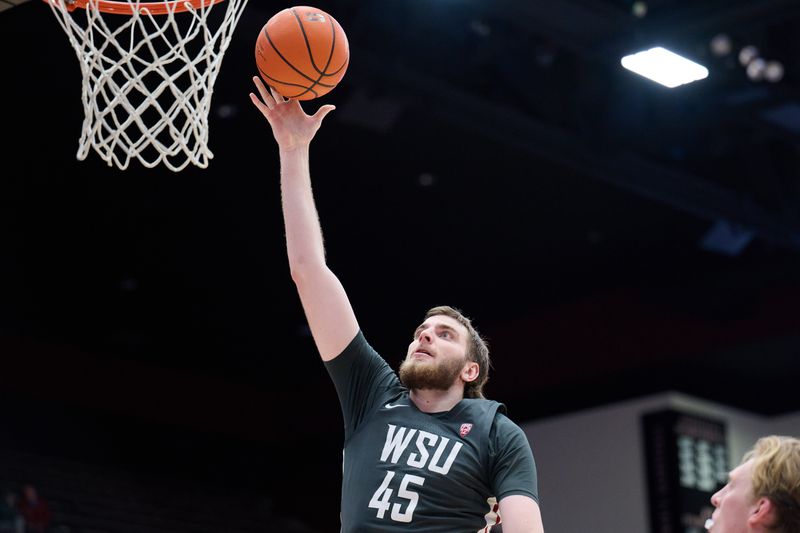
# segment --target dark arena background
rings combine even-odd
[[[537,461],[542,514],[547,533],[657,533],[657,499],[646,491],[658,458],[645,446],[641,415],[661,409],[709,418],[718,474],[735,465],[761,433],[800,434],[800,4],[792,0],[327,0],[311,4],[337,17],[350,41],[350,65],[341,84],[325,96],[302,104],[308,112],[326,103],[336,104],[311,146],[312,177],[330,266],[343,281],[367,339],[396,369],[425,310],[444,303],[462,309],[489,340],[494,364],[487,390],[527,432]],[[277,149],[267,124],[250,102],[256,36],[271,15],[293,4],[249,0],[221,65],[209,115],[210,165],[176,172],[133,163],[124,171],[108,166],[92,150],[82,162],[76,156],[83,117],[79,60],[45,2],[0,0],[2,85],[0,219],[0,487],[17,492],[29,482],[51,503],[54,529],[75,532],[337,532],[341,476],[342,420],[334,389],[316,352],[288,270],[279,195]],[[671,90],[621,67],[622,56],[660,45],[707,67],[709,77]],[[692,510],[669,509],[683,533],[695,533],[718,476],[692,489]],[[623,524],[576,502],[619,511],[620,500],[634,510]],[[677,441],[708,454],[702,430]],[[603,487],[629,478],[630,497]],[[582,468],[568,452],[574,446],[593,467]],[[573,469],[585,472],[574,485],[564,486]],[[614,463],[612,449],[624,453],[631,461]],[[592,530],[581,526],[578,514],[593,518]],[[683,475],[675,491],[692,485]]]

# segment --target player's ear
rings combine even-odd
[[[468,383],[476,380],[480,373],[480,368],[478,363],[473,361],[467,361],[461,373],[461,377],[463,381]]]
[[[771,527],[776,518],[775,514],[776,510],[775,505],[772,501],[765,497],[761,497],[756,500],[752,507],[748,519],[748,523],[751,527],[760,526],[760,528],[767,528]]]

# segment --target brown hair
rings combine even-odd
[[[477,378],[471,382],[465,383],[464,394],[464,398],[475,398],[484,399],[483,388],[488,380],[488,372],[491,365],[488,346],[486,341],[472,325],[471,320],[464,315],[460,310],[447,306],[437,306],[428,310],[425,316],[426,319],[432,316],[441,315],[447,316],[456,320],[467,329],[469,336],[467,343],[467,347],[466,356],[467,360],[478,363],[479,369],[479,373]]]
[[[751,450],[745,454],[742,463],[753,460],[752,488],[756,498],[765,497],[775,505],[777,519],[771,528],[781,533],[800,533],[800,440],[790,437],[772,435],[760,438]]]

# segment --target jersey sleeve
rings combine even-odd
[[[353,435],[362,421],[385,401],[397,395],[402,387],[395,373],[385,361],[367,342],[360,330],[341,354],[325,363],[326,368],[334,384],[341,406],[344,419],[345,433],[345,441]]]
[[[539,502],[537,475],[535,462],[531,448],[527,438],[522,429],[501,413],[498,413],[490,433],[491,480],[495,495],[498,502],[508,495],[526,495]]]

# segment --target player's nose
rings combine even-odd
[[[431,342],[433,338],[431,328],[427,328],[420,331],[419,338],[420,342],[430,343]]]
[[[721,494],[723,489],[722,489],[714,493],[710,499],[711,504],[715,507],[719,507],[720,497]]]

